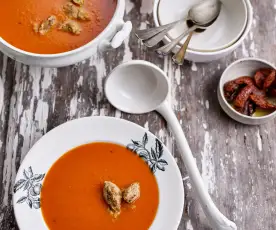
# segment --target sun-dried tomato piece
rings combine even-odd
[[[254,76],[255,84],[256,84],[258,88],[262,89],[264,84],[265,78],[266,78],[264,74],[260,71],[257,71],[255,75]]]
[[[259,107],[263,109],[276,109],[276,105],[274,105],[268,102],[265,97],[257,95],[252,94],[251,96],[250,94],[250,99]]]
[[[268,92],[270,96],[275,97],[276,97],[276,89],[274,88],[269,89],[269,92]]]
[[[247,76],[244,76],[240,77],[234,80],[235,83],[239,85],[253,85],[254,83],[254,81],[252,77]]]
[[[245,103],[244,107],[241,108],[235,107],[236,111],[237,111],[242,114],[247,115],[248,115],[248,110],[249,106],[248,108],[249,104],[249,100],[248,99]]]
[[[265,75],[266,78],[273,70],[272,68],[271,68],[261,68],[259,71]]]
[[[252,93],[256,95],[265,97],[266,95],[266,91],[262,89],[258,89],[258,88],[254,86],[253,92]]]
[[[234,82],[235,81],[229,81],[231,82],[227,82],[224,86],[224,95],[226,99],[230,102],[232,102],[233,101],[237,94],[238,88],[239,90],[239,85]]]
[[[244,108],[245,106],[246,101],[250,98],[249,97],[252,93],[256,87],[253,85],[248,85],[242,89],[237,96],[234,101],[234,106],[236,106],[238,108]]]
[[[273,84],[276,78],[276,72],[274,69],[266,78],[264,82],[263,88],[266,90],[267,89]]]
[[[256,105],[254,103],[250,102],[249,101],[248,108],[248,115],[251,116],[255,113],[256,109]]]

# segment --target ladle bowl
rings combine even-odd
[[[218,209],[213,202],[205,187],[200,173],[198,169],[190,148],[179,122],[170,106],[166,100],[169,94],[170,84],[164,72],[156,66],[151,63],[144,61],[130,61],[115,68],[107,79],[105,86],[105,93],[110,103],[119,110],[127,113],[136,114],[148,113],[155,110],[161,114],[166,120],[175,136],[176,141],[180,150],[182,160],[184,162],[190,178],[191,183],[195,192],[196,196],[210,223],[214,229],[225,230],[236,230],[237,228],[234,222],[227,219]]]

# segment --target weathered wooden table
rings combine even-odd
[[[276,136],[275,121],[259,127],[250,127],[239,124],[227,117],[221,110],[217,100],[216,89],[220,76],[225,67],[233,61],[242,57],[255,56],[264,58],[274,63],[276,59],[276,32],[275,28],[276,4],[275,0],[251,0],[255,10],[254,22],[252,31],[241,47],[228,57],[209,64],[195,64],[187,62],[182,68],[174,66],[169,58],[160,58],[142,46],[133,35],[127,40],[122,48],[69,67],[57,69],[46,69],[26,66],[15,62],[0,53],[0,77],[4,82],[4,88],[0,88],[0,94],[4,91],[4,100],[0,102],[0,230],[17,229],[12,208],[12,188],[18,166],[33,144],[47,132],[65,121],[86,116],[114,116],[133,121],[145,127],[162,139],[172,152],[181,170],[186,192],[185,197],[186,203],[182,221],[179,229],[193,230],[210,229],[207,221],[198,203],[193,196],[193,191],[190,185],[185,168],[179,157],[179,153],[172,135],[168,132],[165,122],[159,115],[152,113],[141,116],[132,116],[120,113],[109,105],[104,95],[103,88],[105,78],[114,67],[123,62],[133,59],[143,59],[153,62],[166,71],[172,85],[170,101],[188,138],[207,188],[218,206],[224,214],[237,223],[239,229],[250,230],[268,230],[276,229],[276,169]],[[152,0],[127,0],[126,11],[126,19],[131,20],[136,28],[145,28],[148,24],[152,24]]]

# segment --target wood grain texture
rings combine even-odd
[[[103,86],[106,77],[113,68],[122,62],[133,59],[141,59],[150,61],[162,68],[166,72],[171,83],[171,94],[169,100],[178,117],[192,149],[205,183],[215,202],[223,213],[237,223],[239,229],[246,230],[271,230],[276,229],[274,218],[276,214],[276,172],[275,167],[276,137],[275,120],[263,126],[251,127],[242,125],[235,122],[225,115],[221,110],[217,100],[216,89],[220,76],[227,65],[239,58],[251,56],[263,58],[275,64],[276,56],[275,1],[271,0],[262,1],[252,0],[255,12],[253,27],[248,37],[244,42],[234,53],[223,59],[207,64],[197,64],[186,62],[184,66],[180,68],[173,65],[168,57],[164,59],[156,56],[154,52],[143,47],[132,34],[122,47],[115,51],[108,52],[72,66],[58,69],[47,69],[26,66],[15,62],[0,53],[0,76],[4,83],[4,90],[0,87],[5,99],[1,102],[0,96],[0,181],[0,229],[6,230],[17,229],[12,209],[12,187],[18,167],[33,144],[47,132],[65,121],[85,116],[115,116],[135,122],[148,129],[163,140],[172,152],[181,170],[186,191],[185,198],[186,202],[185,209],[179,230],[206,230],[210,228],[206,219],[193,193],[184,165],[180,160],[176,144],[163,119],[155,113],[137,116],[127,115],[115,110],[104,97]],[[153,0],[127,0],[125,18],[132,21],[135,28],[145,28],[153,25],[152,14],[152,6]]]

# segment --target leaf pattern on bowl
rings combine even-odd
[[[18,192],[19,190],[23,190],[25,193],[25,195],[19,198],[16,203],[20,204],[25,203],[31,208],[38,209],[40,208],[40,194],[42,186],[41,182],[44,178],[46,174],[34,174],[31,166],[28,169],[23,171],[23,178],[18,180],[15,184],[14,187],[14,193]]]
[[[168,164],[166,160],[162,159],[163,154],[164,150],[162,143],[156,138],[155,141],[155,146],[150,148],[146,147],[148,143],[148,135],[149,134],[145,133],[142,139],[142,141],[136,141],[132,140],[132,143],[127,145],[127,149],[128,149],[137,154],[148,164],[152,172],[155,173],[157,169],[163,171],[165,171],[165,166],[169,165]]]

